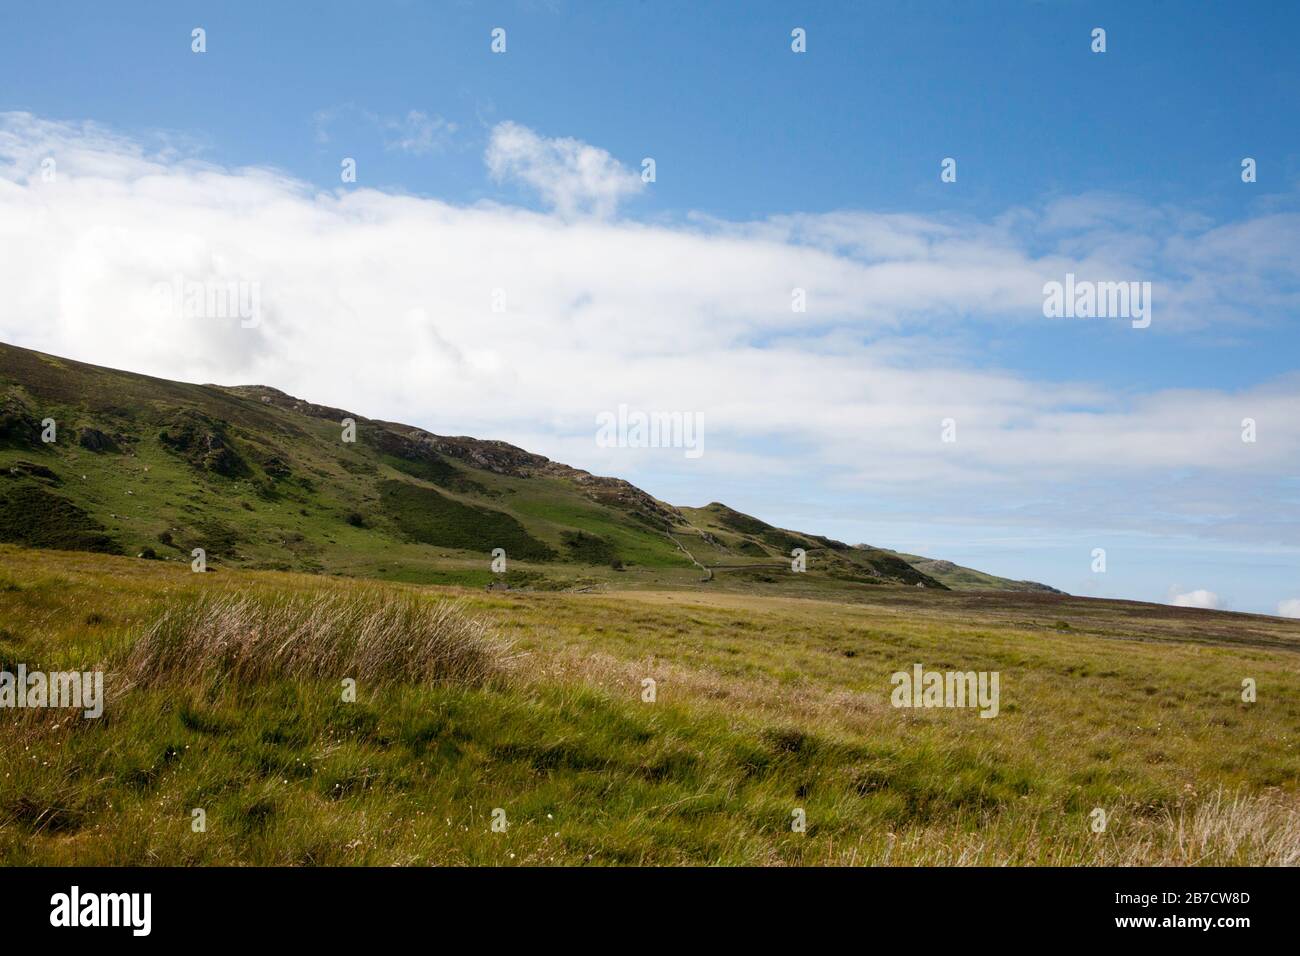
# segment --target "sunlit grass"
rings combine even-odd
[[[1221,615],[1206,615],[1204,632],[1152,616],[1072,611],[1067,630],[1038,605],[958,605],[948,596],[891,595],[860,605],[727,594],[490,594],[264,572],[194,574],[174,564],[0,547],[0,662],[52,669],[104,667],[111,703],[97,722],[65,711],[0,711],[0,860],[7,863],[200,864],[855,864],[1300,863],[1297,735],[1300,731],[1300,658],[1293,624],[1262,625],[1256,641],[1234,646],[1220,634]],[[898,710],[889,706],[889,675],[916,662],[935,669],[998,670],[1002,676],[1001,714],[986,721],[970,710]],[[492,644],[473,680],[449,680],[441,665],[422,669],[402,638],[450,599],[457,602],[456,633]],[[387,622],[376,658],[359,658],[355,632],[367,610]],[[146,635],[166,632],[171,656],[152,655]],[[1240,700],[1245,676],[1259,685],[1255,704]],[[341,678],[357,677],[356,701],[343,700]],[[1107,813],[1105,833],[1092,832],[1092,812]],[[806,814],[807,832],[790,829],[797,808]],[[217,648],[246,653],[242,670]],[[509,824],[503,833],[491,828],[498,807]],[[195,809],[205,815],[206,831],[194,832]]]

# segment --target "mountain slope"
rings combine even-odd
[[[919,571],[935,578],[952,590],[1022,591],[1061,594],[1066,593],[1047,585],[1032,581],[1009,579],[955,564],[949,561],[890,551]],[[865,548],[870,546],[858,545]]]
[[[893,553],[778,528],[717,503],[701,508],[674,507],[620,479],[596,476],[502,442],[446,436],[300,400],[268,386],[194,385],[112,370],[0,344],[0,540],[31,546],[103,551],[189,563],[194,549],[202,548],[211,569],[232,566],[369,576],[427,583],[485,584],[492,581],[536,588],[670,586],[769,588],[796,593],[893,585],[945,588],[943,580]],[[505,549],[508,571],[495,576],[489,562],[495,548]],[[790,573],[793,548],[806,551],[807,574]]]

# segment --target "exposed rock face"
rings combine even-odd
[[[12,445],[32,445],[39,442],[40,424],[36,417],[18,396],[10,394],[0,400],[0,443]]]
[[[460,436],[454,437],[437,436],[419,429],[408,429],[407,436],[419,442],[426,442],[440,454],[463,461],[474,467],[508,476],[524,478],[538,476],[554,477],[572,481],[592,500],[631,512],[654,526],[682,524],[686,521],[677,509],[658,500],[626,481],[618,478],[595,476],[588,472],[560,463],[500,441],[487,441]]]
[[[530,477],[543,472],[551,462],[545,457],[528,452],[504,442],[492,440],[481,440],[465,437],[447,437],[434,435],[418,429],[408,429],[407,434],[419,441],[428,442],[434,450],[443,455],[463,461],[472,466],[499,474],[517,477]]]
[[[159,441],[170,450],[184,458],[197,468],[227,477],[243,477],[249,473],[249,467],[232,445],[225,429],[225,423],[219,422],[200,412],[188,409],[179,413],[159,433]]]

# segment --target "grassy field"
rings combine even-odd
[[[178,563],[0,546],[0,669],[104,669],[110,701],[97,721],[68,710],[0,710],[0,862],[8,864],[1297,864],[1300,854],[1300,625],[1280,619],[1034,594],[867,588],[837,602],[694,584],[692,590],[585,593],[501,592],[231,569],[199,576]],[[991,720],[970,709],[895,709],[889,675],[918,663],[930,669],[1000,672],[1001,712]],[[1242,701],[1243,678],[1257,682],[1257,701]],[[1105,832],[1093,832],[1094,810],[1106,812]],[[344,700],[344,679],[356,679],[355,701]],[[791,829],[802,809],[807,830]]]

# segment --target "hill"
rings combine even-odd
[[[889,551],[776,527],[716,502],[701,508],[673,506],[618,478],[596,476],[503,442],[445,435],[304,401],[267,386],[194,385],[99,367],[0,344],[0,541],[35,547],[94,551],[189,563],[194,549],[203,549],[209,567],[329,573],[418,583],[483,585],[493,581],[537,589],[676,587],[739,588],[795,594],[843,593],[884,586],[950,588],[943,576]],[[489,562],[496,548],[505,550],[507,572],[495,576]],[[791,573],[791,554],[796,547],[806,553],[807,573]]]
[[[892,552],[914,568],[938,580],[950,589],[958,590],[1021,591],[1061,594],[1065,593],[1055,588],[1033,581],[1009,579],[955,564],[945,560],[928,558],[903,552]],[[856,547],[868,548],[867,544]]]

